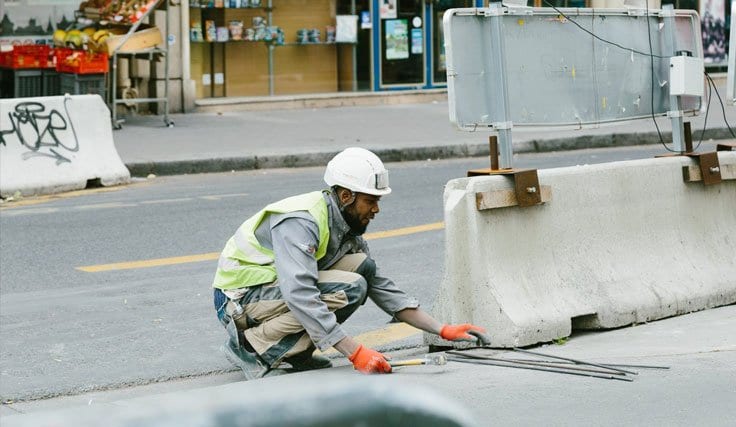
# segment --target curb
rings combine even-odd
[[[322,108],[387,105],[414,103],[425,103],[435,101],[447,101],[447,89],[426,89],[424,90],[405,90],[389,92],[347,92],[253,97],[208,98],[195,101],[195,113],[231,111],[253,111],[272,110]]]
[[[161,175],[173,175],[241,171],[278,168],[292,168],[318,166],[324,166],[339,151],[326,151],[299,155],[282,155],[250,156],[193,160],[132,163],[126,164],[131,176],[144,177],[150,174]],[[600,135],[587,135],[571,138],[539,139],[514,143],[514,153],[535,153],[583,149],[660,144],[659,135],[655,132],[647,133],[619,133]],[[410,161],[432,159],[436,160],[471,157],[489,156],[489,145],[484,144],[463,144],[391,149],[372,149],[384,162]],[[701,139],[708,140],[730,139],[734,138],[728,128],[705,129],[705,133],[699,130],[693,131],[693,144]],[[671,137],[671,132],[662,132],[662,136],[667,142]]]

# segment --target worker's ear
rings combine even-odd
[[[339,186],[336,190],[338,198],[338,200],[342,203],[340,204],[344,204],[351,198],[350,191],[344,188],[340,187]]]
[[[344,206],[351,204],[355,199],[356,194],[352,192],[352,191],[342,187],[338,187],[336,191],[341,205]]]

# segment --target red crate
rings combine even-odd
[[[78,50],[74,50],[66,48],[56,48],[55,53],[56,70],[59,72],[79,74],[103,74],[109,71],[108,55],[104,53],[100,53]]]
[[[12,50],[4,52],[0,52],[0,66],[7,68],[18,69],[49,68],[49,57],[51,49],[49,45],[14,45]]]

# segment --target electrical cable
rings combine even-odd
[[[715,90],[717,97],[718,97],[722,112],[724,121],[725,122],[730,133],[736,139],[736,135],[727,120],[725,111],[725,107],[721,97],[714,82],[710,76],[706,73],[705,72],[706,77]]]
[[[678,152],[667,146],[664,140],[654,114],[654,58],[665,59],[670,56],[653,55],[653,47],[651,37],[651,30],[649,16],[648,0],[645,0],[645,7],[647,19],[647,27],[649,48],[650,52],[646,53],[629,48],[614,42],[604,39],[583,27],[579,23],[572,19],[559,9],[553,5],[547,0],[543,0],[543,3],[550,7],[567,20],[572,23],[580,29],[600,41],[617,47],[621,49],[642,55],[650,57],[651,77],[651,116],[656,129],[660,142],[667,151],[674,152]],[[724,110],[724,120],[725,118],[725,108]],[[728,130],[731,130],[730,125]]]
[[[604,43],[612,45],[626,51],[629,51],[646,57],[652,56],[652,54],[639,51],[632,48],[627,47],[603,38],[586,29],[576,21],[572,19],[567,15],[559,9],[553,5],[547,0],[543,0],[543,3],[556,11],[560,15],[583,31],[587,33],[596,39]],[[668,58],[668,56],[653,55],[654,57],[663,59]]]
[[[712,90],[714,86],[711,79],[705,71],[704,74],[708,80],[706,80],[708,84],[708,99],[706,107],[706,110],[703,127],[697,146],[693,148],[693,152],[697,151],[697,149],[701,146],[704,136],[706,128],[710,107],[710,103],[712,98]],[[725,119],[725,114],[724,118]]]
[[[646,53],[633,49],[605,39],[588,30],[567,15],[547,0],[543,0],[543,3],[554,10],[561,16],[575,25],[581,30],[598,40],[604,43],[612,45],[621,49],[645,56],[650,57],[651,77],[651,115],[658,134],[659,139],[664,148],[671,152],[677,152],[667,147],[655,118],[654,111],[654,58],[665,59],[669,56],[654,55],[651,37],[651,30],[649,16],[648,0],[645,0],[646,8],[648,40],[650,53]],[[727,120],[724,103],[714,82],[707,72],[704,73],[707,79],[709,91],[703,127],[698,144],[693,150],[697,150],[702,143],[706,129],[713,89],[715,89],[721,107],[723,118],[732,137],[736,138],[736,135]]]
[[[648,39],[649,46],[650,52],[650,81],[651,85],[650,89],[651,117],[657,131],[658,136],[661,144],[666,150],[671,152],[675,152],[675,150],[670,149],[666,144],[663,138],[655,117],[654,112],[654,82],[655,78],[654,69],[654,59],[652,42],[651,37],[651,30],[650,25],[648,4],[648,0],[645,0],[646,8],[646,16]]]

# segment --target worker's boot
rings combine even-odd
[[[242,370],[246,380],[250,380],[265,377],[269,372],[269,366],[255,353],[249,352],[229,338],[220,348],[221,351],[229,361]]]
[[[332,367],[331,361],[325,357],[313,354],[314,348],[308,350],[290,357],[284,358],[284,361],[290,364],[295,371],[304,371],[328,368]]]

